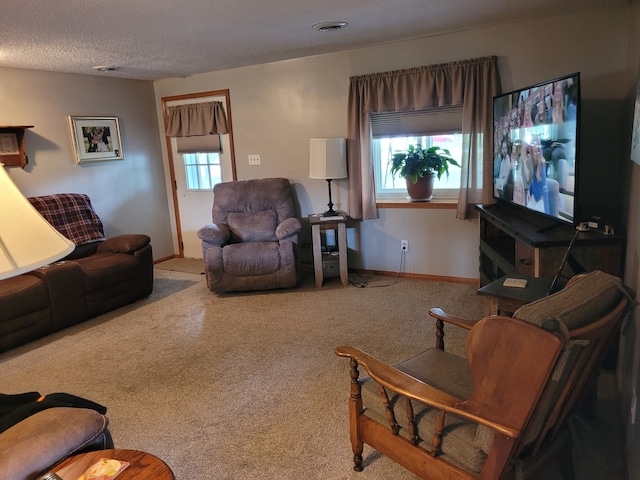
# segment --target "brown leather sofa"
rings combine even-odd
[[[150,239],[147,235],[139,234],[120,235],[110,238],[105,237],[102,223],[94,211],[88,196],[81,194],[57,194],[48,196],[28,198],[32,204],[55,228],[76,244],[76,250],[63,260],[20,276],[0,281],[0,353],[7,350],[109,311],[149,295],[153,287],[153,260]]]

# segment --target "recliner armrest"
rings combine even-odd
[[[62,460],[77,452],[113,448],[113,444],[108,429],[108,418],[93,410],[85,408],[63,407],[55,407],[38,412],[13,426],[0,435],[0,479],[34,478]]]
[[[301,229],[301,221],[297,218],[291,217],[283,220],[277,227],[275,233],[278,240],[282,240],[293,235],[297,235]]]
[[[109,238],[100,244],[97,249],[98,252],[132,253],[141,249],[150,243],[150,237],[142,234],[124,234]]]
[[[229,242],[230,236],[230,230],[226,225],[222,224],[217,224],[208,224],[199,229],[197,233],[198,237],[205,242],[212,245],[217,246],[222,246]]]

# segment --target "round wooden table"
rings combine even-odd
[[[58,465],[49,473],[55,472],[58,476],[64,479],[68,478],[72,479],[80,477],[88,468],[102,458],[108,458],[128,462],[130,465],[117,475],[116,480],[175,480],[175,476],[166,463],[154,455],[136,450],[113,449],[109,450],[100,450],[77,455],[69,458]]]

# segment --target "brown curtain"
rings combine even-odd
[[[168,119],[167,124],[166,135],[172,137],[185,137],[228,133],[227,118],[221,102],[220,101],[189,104],[185,104],[167,107],[167,115]]]
[[[458,203],[457,218],[465,219],[475,203],[491,201],[491,189],[483,189],[483,185],[491,185],[492,167],[492,143],[491,139],[492,123],[492,97],[499,93],[499,80],[496,57],[488,57],[409,69],[351,77],[348,106],[349,215],[353,218],[373,219],[378,217],[376,206],[373,167],[371,156],[371,113],[413,111],[448,105],[463,105],[462,133],[463,137],[462,178]]]

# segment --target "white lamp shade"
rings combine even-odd
[[[49,224],[20,192],[10,178],[4,168],[0,166],[0,280],[21,274],[55,261],[71,253],[75,249],[75,244],[62,235]]]
[[[310,140],[310,162],[309,177],[315,179],[338,179],[347,178],[346,149],[346,139],[342,138],[314,138]]]

